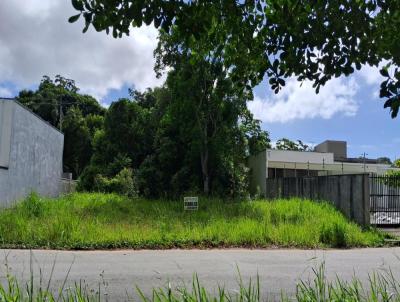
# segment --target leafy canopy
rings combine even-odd
[[[95,131],[102,127],[105,110],[92,96],[79,94],[79,88],[75,85],[75,81],[61,76],[57,75],[53,81],[49,76],[44,76],[37,90],[21,90],[17,98],[18,101],[55,127],[59,128],[65,135],[63,158],[64,171],[73,173],[73,177],[78,177],[89,162],[92,154],[92,143]]]
[[[321,0],[317,1],[301,0],[264,0],[242,1],[220,0],[191,1],[177,0],[167,1],[153,0],[72,0],[72,5],[79,13],[68,20],[75,23],[82,15],[85,21],[84,33],[92,25],[98,31],[112,32],[113,37],[121,37],[129,34],[131,26],[138,27],[151,24],[169,33],[173,27],[177,27],[188,46],[205,37],[210,41],[204,46],[215,57],[220,57],[234,80],[238,80],[244,86],[254,87],[267,75],[271,88],[277,93],[285,83],[285,79],[295,76],[299,81],[311,80],[317,93],[321,86],[334,77],[346,76],[366,65],[377,66],[383,62],[385,66],[379,70],[384,78],[380,90],[380,96],[386,100],[384,106],[390,108],[392,117],[397,117],[400,104],[400,52],[398,48],[400,41],[400,0]]]
[[[286,138],[280,138],[276,143],[276,149],[281,150],[301,151],[311,151],[311,149],[309,145],[305,144],[300,140],[294,141],[292,141]]]

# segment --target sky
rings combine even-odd
[[[82,93],[87,93],[96,97],[105,107],[120,97],[127,97],[129,87],[140,90],[161,85],[164,79],[157,79],[153,70],[154,62],[153,51],[157,44],[157,30],[151,26],[132,30],[130,36],[119,39],[115,39],[103,33],[97,33],[91,28],[86,34],[82,33],[83,23],[79,22],[72,24],[67,23],[67,18],[76,13],[68,0],[0,0],[0,97],[14,97],[21,89],[35,89],[43,75],[54,76],[58,74],[75,80]],[[256,118],[262,121],[262,128],[269,131],[272,142],[284,137],[294,140],[299,139],[313,146],[327,139],[348,141],[348,156],[359,157],[365,152],[369,158],[387,156],[393,160],[400,157],[400,134],[398,130],[400,119],[391,119],[388,109],[383,109],[383,100],[379,99],[379,86],[382,79],[377,68],[366,66],[350,77],[337,78],[328,82],[317,95],[308,81],[301,84],[294,79],[288,79],[285,88],[278,94],[274,94],[265,81],[254,89],[255,98],[248,106]]]

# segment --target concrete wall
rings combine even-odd
[[[64,138],[63,134],[19,104],[10,100],[0,100],[0,113],[7,106],[12,106],[11,129],[9,160],[8,169],[0,168],[0,207],[9,206],[15,201],[24,197],[32,191],[35,191],[41,195],[53,197],[58,195],[60,191],[60,180],[62,173],[62,164],[63,146]]]
[[[316,146],[315,146],[314,150],[317,152],[322,152],[333,153],[334,155],[335,160],[338,159],[343,159],[347,158],[347,142],[345,141],[337,141],[327,140]]]
[[[317,163],[319,164],[325,162],[325,164],[334,163],[333,153],[306,152],[302,151],[277,150],[276,150],[267,150],[267,160],[269,161],[295,163]]]
[[[364,173],[368,173],[383,174],[389,170],[393,170],[400,171],[400,168],[393,168],[388,165],[380,164],[372,164],[352,163],[348,163],[336,162],[332,164],[328,163],[312,163],[296,162],[268,161],[268,168],[287,169],[310,170],[319,171],[321,175],[355,174]]]
[[[265,188],[266,184],[265,180],[267,177],[267,170],[266,151],[264,150],[254,156],[250,157],[249,162],[250,174],[251,172],[250,179],[250,193],[253,195],[259,193],[263,196],[265,196]]]
[[[322,200],[329,201],[347,217],[361,225],[370,225],[370,203],[369,178],[369,174],[354,174],[352,175],[318,176],[314,177],[294,178],[288,178],[266,179],[266,197],[271,199],[278,198],[300,197],[318,201]]]

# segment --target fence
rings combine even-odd
[[[391,225],[396,224],[400,224],[400,176],[380,175],[370,175],[370,191],[371,217],[371,223],[376,224],[389,224]]]
[[[350,174],[348,175],[313,176],[311,177],[298,177],[266,179],[266,197],[271,199],[297,197],[310,199],[319,201],[324,200],[330,202],[347,217],[362,225],[370,225],[370,201],[369,174]]]

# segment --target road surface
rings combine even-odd
[[[365,282],[371,272],[384,269],[391,268],[400,281],[400,248],[333,250],[296,250],[292,249],[260,250],[236,249],[214,250],[147,250],[133,251],[129,250],[113,251],[58,251],[36,250],[32,252],[32,259],[28,250],[0,250],[0,280],[3,284],[7,265],[12,274],[22,281],[29,280],[31,262],[35,280],[40,280],[40,268],[42,277],[45,281],[49,278],[53,263],[56,262],[52,280],[52,288],[60,287],[64,280],[71,265],[71,269],[68,276],[69,284],[83,279],[90,288],[98,289],[100,283],[102,296],[110,301],[127,301],[127,292],[129,297],[136,297],[134,286],[138,285],[146,295],[150,294],[153,287],[164,287],[170,282],[173,287],[180,286],[185,283],[190,287],[192,276],[196,271],[202,284],[212,291],[220,285],[231,291],[235,291],[237,287],[238,267],[244,281],[259,274],[260,278],[263,296],[274,299],[279,296],[282,290],[290,294],[295,293],[295,285],[300,279],[305,280],[312,277],[312,268],[325,261],[328,278],[333,279],[337,273],[339,277],[349,280],[356,274],[358,278]]]

